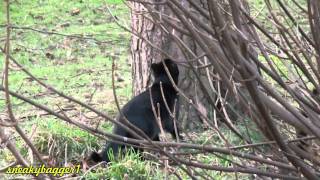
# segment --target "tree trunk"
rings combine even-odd
[[[158,62],[165,57],[160,51],[153,47],[144,40],[146,40],[162,50],[169,55],[174,58],[174,60],[181,62],[185,62],[183,54],[171,38],[163,33],[159,27],[145,17],[146,8],[141,3],[131,2],[134,11],[131,12],[132,31],[138,35],[139,37],[133,35],[131,41],[131,53],[133,86],[133,94],[136,95],[145,90],[150,83],[150,64],[153,62]],[[196,102],[202,102],[202,96],[197,91],[197,85],[192,72],[188,69],[179,66],[180,73],[179,88],[183,90],[189,97],[195,97]],[[196,112],[190,108],[187,101],[180,100],[180,119],[184,119],[185,124],[189,125],[188,119],[191,119],[196,122],[199,118]],[[186,37],[175,32],[179,38],[184,39],[186,44],[196,53],[197,49],[195,43]],[[173,14],[168,8],[164,9],[162,5],[155,8],[162,13],[169,15]]]
[[[145,89],[150,83],[150,64],[153,62],[159,62],[165,56],[157,48],[161,49],[176,61],[188,64],[186,59],[193,59],[192,57],[188,57],[188,53],[182,51],[183,48],[179,47],[173,37],[164,32],[158,24],[163,21],[161,15],[158,17],[159,22],[153,23],[150,19],[154,20],[157,19],[154,15],[147,14],[148,7],[136,2],[131,2],[133,10],[131,13],[132,30],[138,37],[133,35],[131,44],[133,89],[133,94],[136,95],[145,90]],[[194,128],[198,125],[203,125],[197,122],[203,122],[203,115],[214,121],[208,123],[217,124],[217,115],[215,109],[209,101],[208,94],[204,94],[203,85],[209,92],[213,92],[221,88],[220,94],[225,95],[226,91],[225,87],[220,83],[218,86],[217,80],[213,80],[209,78],[208,73],[215,72],[214,67],[201,69],[196,69],[195,73],[189,68],[184,68],[183,66],[179,66],[180,73],[179,82],[179,88],[188,96],[189,100],[180,98],[180,114],[179,121],[183,123],[183,128]],[[171,33],[180,38],[183,42],[197,57],[203,54],[202,50],[196,42],[188,36],[181,33],[169,26],[165,28]],[[241,116],[239,116],[240,112],[234,114],[234,110],[239,110],[238,102],[233,98],[228,96],[227,100],[228,104],[232,106],[229,110],[228,114],[231,115],[230,119],[235,120]],[[150,5],[149,9],[153,8],[160,12],[164,16],[175,18],[175,17],[168,6],[161,4],[156,5]],[[208,59],[204,57],[190,63],[195,67],[210,63]],[[189,11],[197,17],[201,17],[199,21],[204,22],[208,21],[196,11]],[[196,0],[195,3],[203,9],[207,11],[206,7],[201,0]],[[187,0],[180,0],[181,3],[184,7],[192,9]],[[210,93],[211,99],[217,99],[217,95],[214,93]],[[194,104],[198,110],[190,106],[190,99]],[[229,16],[226,15],[226,19],[231,20]],[[198,79],[195,75],[196,72],[199,76]],[[220,49],[221,53],[223,54],[222,50]]]
[[[132,35],[131,42],[131,52],[132,76],[133,94],[136,95],[145,90],[148,84],[150,78],[149,74],[151,61],[150,57],[152,57],[153,52],[146,42],[136,36]],[[131,12],[131,27],[133,32],[140,36],[145,37],[151,37],[155,34],[153,30],[155,25],[140,14],[146,10],[140,3],[132,2],[132,6],[134,11]]]

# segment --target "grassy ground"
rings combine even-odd
[[[120,103],[125,103],[131,96],[131,75],[130,66],[127,62],[130,36],[115,24],[112,17],[108,12],[108,7],[118,18],[129,20],[128,9],[118,0],[104,1],[100,0],[82,1],[62,1],[58,0],[42,1],[19,1],[13,1],[10,7],[11,23],[18,27],[11,32],[11,48],[12,56],[38,78],[42,80],[68,95],[72,96],[97,108],[113,117],[116,112],[111,85],[111,58],[115,59],[117,66],[117,92]],[[27,135],[33,134],[31,139],[42,154],[49,155],[55,165],[64,165],[66,155],[70,163],[79,163],[85,154],[93,149],[98,149],[101,142],[96,138],[81,130],[58,120],[23,102],[13,98],[13,106],[16,117],[20,122],[20,126],[24,128]],[[64,109],[70,117],[88,124],[96,124],[100,119],[78,106],[64,100],[43,88],[12,64],[10,68],[10,89],[49,107],[57,111]],[[6,149],[0,149],[0,167],[4,166],[14,159]],[[17,146],[25,156],[31,155],[16,133],[10,136],[15,139]],[[0,2],[0,25],[5,24],[4,2]],[[0,93],[0,112],[1,118],[5,118],[3,93]],[[0,36],[1,48],[4,44],[5,29],[1,25]],[[53,32],[68,35],[74,35],[87,38],[79,38],[49,34],[44,32]],[[111,130],[112,125],[104,122],[102,126],[107,130]],[[26,28],[30,27],[42,31],[42,34]],[[3,64],[4,56],[0,54],[0,64]]]
[[[94,0],[86,1],[82,0],[72,1],[49,0],[29,1],[16,0],[12,2],[10,9],[11,17],[11,23],[16,26],[11,35],[11,48],[12,56],[38,78],[67,94],[89,104],[113,117],[117,113],[111,85],[111,70],[112,56],[115,60],[117,65],[117,93],[120,104],[124,104],[131,96],[131,70],[128,62],[130,35],[115,24],[109,10],[125,23],[129,23],[129,9],[119,0]],[[93,136],[75,127],[65,123],[23,102],[13,98],[13,106],[16,117],[27,134],[42,154],[48,157],[48,162],[56,166],[72,166],[80,163],[85,155],[94,149],[100,149],[104,142]],[[57,96],[39,85],[18,69],[16,65],[10,64],[10,89],[49,107],[57,111],[63,109],[67,115],[75,120],[83,122],[89,125],[96,125],[101,119],[94,114]],[[117,162],[113,163],[107,168],[95,168],[93,172],[81,171],[79,175],[88,179],[95,179],[107,176],[116,179],[123,179],[126,175],[132,179],[164,179],[163,167],[159,164],[151,161],[141,161],[132,154]],[[208,134],[204,133],[194,135],[198,142],[218,145],[219,137],[215,134]],[[17,146],[23,155],[33,160],[32,154],[17,134],[13,133],[10,137],[16,141]],[[5,166],[14,160],[9,151],[5,149],[0,149],[0,167]],[[222,158],[204,156],[196,157],[206,162],[219,164],[228,167],[230,163]],[[230,175],[212,171],[206,172],[217,179],[230,179]],[[5,118],[3,93],[0,93],[0,117]],[[1,48],[4,44],[5,29],[1,25],[0,38]],[[5,24],[3,3],[1,3],[0,25]],[[111,131],[112,125],[102,120],[102,126],[106,131]],[[238,138],[232,138],[230,131],[225,133],[229,140],[237,142]],[[0,173],[0,179],[12,177]],[[252,137],[261,138],[257,132],[253,132]],[[0,53],[0,64],[3,64],[4,57]],[[178,173],[183,177],[187,177],[185,173],[179,170]],[[60,35],[49,34],[45,32],[59,33]],[[238,176],[239,180],[247,177]],[[65,36],[73,34],[78,37]],[[172,175],[169,179],[177,179]]]

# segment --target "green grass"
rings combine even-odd
[[[15,29],[11,32],[11,53],[14,58],[36,77],[64,93],[91,105],[113,117],[117,113],[113,97],[111,82],[111,65],[115,50],[118,54],[115,56],[116,72],[124,81],[116,82],[117,92],[121,105],[131,97],[131,72],[127,62],[130,35],[114,23],[112,16],[108,13],[107,6],[118,18],[125,19],[128,23],[129,12],[127,8],[120,0],[114,1],[93,0],[87,1],[62,1],[58,0],[42,1],[12,1],[10,8],[11,23],[19,28]],[[105,142],[74,126],[61,121],[26,103],[12,97],[13,110],[26,134],[34,133],[32,140],[36,147],[42,155],[49,156],[56,166],[63,166],[66,158],[69,163],[79,164],[82,158],[91,151],[100,149]],[[60,108],[68,109],[65,113],[74,119],[83,123],[94,126],[101,120],[101,129],[111,131],[112,125],[76,104],[71,103],[46,90],[13,65],[9,75],[9,86],[10,90],[17,92],[39,103],[47,106],[55,111],[59,111]],[[4,166],[13,161],[13,157],[7,149],[0,149],[0,167]],[[24,143],[15,132],[10,135],[16,139],[16,146],[25,157],[29,157],[29,152]],[[93,39],[82,39],[37,32],[21,28],[29,27],[46,32],[54,32],[67,35],[77,35]],[[6,24],[4,7],[4,3],[0,2],[0,25]],[[3,113],[5,105],[3,93],[0,93],[0,112]],[[0,28],[0,39],[5,38],[5,28]],[[3,64],[4,56],[0,53],[0,64]],[[72,11],[80,10],[78,14],[72,15]],[[0,41],[0,47],[4,46],[4,41]],[[84,118],[84,115],[91,119]],[[99,42],[104,41],[108,43]]]
[[[20,27],[30,27],[41,30],[48,31],[52,31],[64,34],[77,34],[90,36],[91,35],[100,40],[111,42],[108,44],[101,44],[91,40],[86,40],[70,38],[54,35],[43,34],[28,30],[16,29],[11,34],[12,39],[11,43],[12,55],[34,75],[67,94],[69,94],[83,100],[84,94],[92,92],[97,85],[107,88],[111,88],[111,60],[110,55],[116,49],[120,52],[120,56],[116,60],[119,66],[126,64],[127,54],[126,54],[129,43],[129,34],[120,29],[113,21],[105,22],[105,19],[113,19],[107,12],[107,6],[116,12],[117,16],[128,16],[128,12],[125,6],[119,1],[64,1],[54,0],[52,1],[41,1],[37,2],[31,1],[16,1],[10,6],[11,19],[11,23]],[[24,94],[33,95],[37,94],[44,90],[26,76],[23,72],[12,70],[10,73],[10,89],[17,91],[22,85]],[[130,68],[122,68],[119,73],[125,81],[120,84],[122,88],[118,90],[118,94],[127,98],[131,96],[131,91]],[[75,9],[79,9],[81,13],[73,16],[69,13]],[[70,23],[68,27],[62,28],[60,26],[63,21]],[[50,99],[42,98],[39,102],[47,104]],[[100,21],[102,23],[98,25],[92,25],[92,21]],[[1,32],[1,37],[5,37],[5,32],[3,28]],[[5,24],[5,20],[1,17],[0,24]],[[0,63],[3,64],[3,54],[0,57]],[[97,91],[96,95],[98,96],[104,92]],[[3,102],[0,102],[0,108],[3,108]],[[4,6],[0,9],[4,12]]]
[[[119,159],[115,159],[111,162],[110,162],[106,168],[102,167],[95,169],[95,172],[91,172],[86,174],[84,177],[87,179],[96,179],[103,178],[118,179],[122,179],[126,177],[130,179],[153,179],[158,178],[163,179],[163,176],[161,174],[161,170],[159,164],[156,163],[151,161],[142,161],[139,159],[139,155],[131,151],[128,151],[123,157]],[[112,154],[110,154],[111,158],[112,159],[113,159]]]
[[[121,0],[83,0],[65,1],[57,0],[27,1],[17,0],[12,2],[10,9],[12,24],[18,27],[31,27],[46,32],[54,32],[69,35],[79,35],[96,39],[88,39],[74,38],[37,32],[24,29],[14,29],[11,34],[11,50],[12,56],[36,77],[47,83],[66,94],[89,104],[113,117],[117,114],[111,83],[111,70],[112,58],[115,54],[116,71],[124,81],[116,82],[117,95],[121,106],[131,98],[131,69],[127,62],[130,39],[130,35],[115,24],[108,11],[107,6],[115,16],[129,24],[129,11]],[[90,151],[101,149],[105,142],[72,125],[61,121],[52,116],[44,114],[44,112],[15,98],[11,98],[14,112],[27,135],[33,134],[31,139],[41,154],[49,157],[49,161],[57,166],[63,166],[65,162],[79,164],[84,156]],[[111,133],[112,125],[99,117],[76,104],[71,103],[46,90],[13,65],[11,65],[9,80],[10,89],[52,109],[58,112],[62,107],[66,114],[73,119],[94,127],[100,122],[100,128]],[[94,168],[91,172],[78,174],[88,179],[95,179],[108,176],[113,179],[123,179],[125,175],[130,179],[164,179],[164,167],[152,161],[142,161],[132,152],[123,158],[111,163],[107,168],[103,167]],[[212,136],[206,131],[196,134],[196,141],[203,144],[218,145],[223,145],[217,134]],[[229,162],[218,157],[204,154],[196,157],[201,161],[227,167]],[[23,155],[29,158],[31,154],[24,143],[18,135],[9,128],[8,132],[15,141],[18,148]],[[13,157],[7,149],[0,149],[0,167],[4,166],[13,161]],[[217,179],[231,179],[234,175],[212,171],[205,171],[198,169],[200,173],[206,173]],[[239,144],[243,143],[228,130],[223,131],[232,144]],[[3,93],[0,93],[0,113],[4,111],[5,105]],[[1,4],[0,25],[5,24],[3,1]],[[253,131],[251,135],[257,142],[261,137],[258,132]],[[185,179],[189,176],[180,169],[176,172]],[[5,28],[0,28],[0,39],[5,38]],[[79,9],[79,14],[71,16],[71,12]],[[3,64],[4,56],[0,53],[0,64]],[[177,179],[174,175],[170,175],[168,179]],[[239,127],[241,132],[245,131],[240,123]],[[4,42],[0,40],[0,47],[4,46]],[[108,43],[100,43],[104,40]]]
[[[98,138],[86,132],[60,121],[53,119],[44,122],[39,120],[35,122],[33,121],[26,123],[26,127],[32,127],[32,125],[37,125],[38,130],[36,132],[33,139],[35,147],[42,153],[46,153],[51,152],[50,156],[57,157],[53,160],[56,160],[58,166],[63,166],[66,156],[69,161],[77,164],[81,163],[81,159],[87,154],[94,149],[99,148],[99,143]],[[27,131],[29,132],[32,130],[27,128]],[[26,155],[27,152],[22,152]]]

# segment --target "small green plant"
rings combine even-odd
[[[154,162],[148,161],[141,161],[141,159],[140,154],[136,153],[131,149],[127,150],[125,154],[124,154],[119,157],[115,157],[113,156],[113,152],[109,152],[108,156],[109,156],[110,160],[112,161],[108,163],[106,167],[102,167],[95,169],[95,172],[91,172],[87,174],[85,178],[88,179],[93,179],[97,178],[101,179],[117,179],[115,180],[127,178],[130,179],[154,179],[152,178],[156,176],[156,177],[161,175],[161,170],[158,164]]]
[[[99,149],[99,141],[96,137],[92,135],[87,132],[83,131],[76,127],[71,126],[63,122],[53,119],[52,119],[46,123],[42,122],[40,118],[36,121],[32,121],[38,123],[38,129],[34,136],[34,143],[36,147],[40,152],[42,154],[48,155],[56,162],[61,166],[65,161],[76,163],[80,163],[79,159],[80,161],[87,154],[94,149]]]

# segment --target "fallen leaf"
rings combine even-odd
[[[72,10],[71,13],[72,16],[79,15],[80,13],[80,9],[78,8],[76,8]]]

